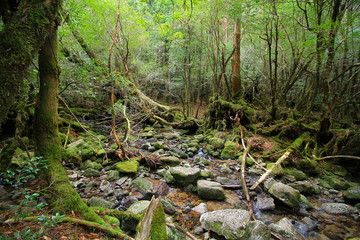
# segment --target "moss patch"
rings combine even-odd
[[[131,161],[118,162],[115,166],[118,171],[122,173],[136,173],[138,170],[139,166],[139,162],[137,161],[133,161],[129,160]]]

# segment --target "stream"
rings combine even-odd
[[[149,200],[152,195],[170,200],[170,205],[164,206],[167,214],[167,220],[180,226],[188,231],[199,239],[226,239],[214,232],[203,229],[199,219],[202,213],[226,209],[240,209],[249,210],[241,188],[240,164],[237,159],[222,159],[210,155],[207,149],[204,135],[186,135],[179,131],[161,128],[157,129],[147,128],[142,133],[133,134],[130,144],[129,149],[140,149],[141,153],[145,155],[150,153],[162,156],[171,156],[175,159],[179,159],[179,165],[191,169],[199,168],[202,175],[201,179],[205,179],[226,185],[225,189],[226,199],[219,201],[202,199],[197,192],[196,181],[185,186],[180,185],[175,181],[170,181],[167,173],[172,166],[163,166],[157,169],[150,169],[141,164],[136,174],[121,173],[114,176],[113,163],[97,169],[101,174],[95,175],[85,174],[87,167],[68,169],[68,173],[73,185],[82,197],[89,200],[94,197],[104,199],[114,208],[121,210],[126,210],[133,204],[142,200]],[[305,239],[327,239],[336,240],[360,237],[360,223],[358,211],[346,202],[341,191],[330,188],[323,187],[315,176],[305,179],[317,188],[317,193],[305,194],[311,205],[295,210],[267,192],[263,185],[250,193],[253,208],[256,218],[267,225],[277,222],[284,218],[288,219],[299,234]],[[255,166],[246,169],[246,181],[249,188],[264,172]],[[324,203],[346,203],[352,211],[332,212],[324,208]],[[134,187],[134,180],[140,178],[152,183],[150,189],[142,189]],[[285,176],[275,181],[291,184],[296,181],[292,176]],[[170,233],[171,239],[188,239],[183,233]]]

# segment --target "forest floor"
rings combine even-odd
[[[121,161],[114,152],[117,144],[111,143],[111,136],[105,135],[106,129],[92,131],[105,145],[101,146],[100,142],[77,127],[68,132],[68,143],[66,147],[68,151],[79,155],[81,162],[65,162],[69,177],[82,198],[90,205],[93,199],[102,198],[112,208],[130,211],[132,204],[149,201],[149,196],[161,197],[171,202],[165,209],[168,221],[184,229],[198,239],[225,239],[213,231],[205,230],[199,220],[200,216],[206,212],[228,209],[247,209],[247,201],[241,189],[240,159],[244,149],[238,144],[239,136],[237,131],[225,132],[210,130],[192,135],[183,130],[178,130],[158,125],[132,131],[125,146],[131,160],[140,162],[138,168],[132,172],[125,173],[115,165]],[[300,153],[296,152],[290,159],[277,168],[270,177],[276,182],[284,184],[301,192],[308,202],[297,203],[300,207],[295,211],[267,189],[266,184],[250,192],[251,200],[256,218],[269,226],[284,221],[290,221],[295,239],[348,239],[360,236],[360,219],[358,210],[353,206],[357,203],[345,198],[347,189],[359,186],[359,182],[352,181],[351,173],[339,165],[334,165],[323,162],[305,161]],[[7,220],[25,213],[33,215],[52,215],[48,206],[37,210],[35,205],[44,201],[40,197],[36,202],[26,203],[26,194],[21,194],[7,184],[0,185],[2,200],[0,205],[1,213],[0,239],[64,239],[113,239],[104,233],[78,225],[61,222],[41,221],[34,223],[23,222],[11,223]],[[260,177],[265,168],[269,168],[284,151],[289,142],[258,135],[248,135],[255,147],[250,152],[258,162],[257,164],[247,158],[246,181],[248,188]],[[226,198],[222,200],[213,200],[199,195],[196,179],[191,182],[182,183],[173,171],[178,166],[187,169],[199,169],[200,178],[222,184]],[[169,239],[188,239],[183,232],[173,229],[168,229]],[[22,184],[32,192],[38,192],[38,184],[34,181]],[[149,184],[148,190],[134,182]],[[20,158],[27,154],[22,150],[16,157]],[[67,133],[67,127],[63,126],[62,132]],[[128,234],[132,234],[130,229],[124,229]],[[331,211],[338,207],[339,212]],[[264,200],[269,201],[264,206]],[[140,206],[141,211],[146,210]],[[18,238],[13,237],[18,234]]]

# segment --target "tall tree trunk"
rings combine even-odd
[[[27,1],[21,1],[17,9],[10,18],[7,19],[4,27],[0,34],[0,121],[0,125],[4,122],[10,109],[23,90],[23,81],[27,73],[27,69],[31,64],[34,57],[39,51],[44,42],[49,30],[54,23],[56,13],[59,11],[62,1],[58,0],[41,1],[39,0],[29,0]]]
[[[60,71],[58,63],[57,34],[56,27],[53,27],[40,50],[39,59],[40,83],[40,90],[35,109],[34,129],[35,151],[37,155],[42,156],[48,160],[49,167],[44,170],[43,174],[49,185],[52,186],[51,202],[56,210],[62,212],[69,213],[73,211],[88,220],[96,221],[102,224],[103,220],[90,210],[87,206],[81,199],[77,192],[73,189],[67,176],[66,172],[61,163],[62,162],[63,150],[61,147],[58,126],[58,95],[59,77]]]
[[[240,19],[237,19],[235,23],[234,24],[234,50],[233,59],[232,80],[232,84],[233,96],[236,100],[240,98],[242,94],[241,95],[242,86],[240,72],[240,46],[241,36]]]

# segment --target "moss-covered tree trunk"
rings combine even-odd
[[[19,1],[19,4],[16,8],[10,9],[6,12],[14,10],[6,16],[5,26],[0,33],[0,121],[0,125],[4,122],[10,109],[22,91],[23,87],[23,81],[29,67],[34,57],[39,51],[48,33],[48,30],[54,25],[55,16],[59,10],[62,0],[50,0],[46,1],[40,0],[28,0],[26,1]],[[4,18],[3,12],[1,11],[2,17]]]
[[[67,176],[66,172],[61,163],[63,150],[60,141],[58,127],[58,90],[60,70],[58,63],[57,34],[56,27],[53,27],[40,50],[39,59],[40,83],[40,90],[36,105],[34,124],[34,132],[35,148],[36,154],[42,156],[48,160],[49,167],[45,170],[43,175],[46,179],[48,183],[52,188],[51,200],[56,210],[66,213],[73,211],[81,215],[88,220],[102,222],[101,218],[97,216],[94,212],[90,211],[86,204],[83,202],[77,192],[73,189]]]

